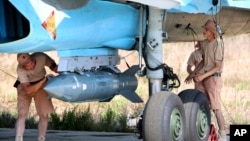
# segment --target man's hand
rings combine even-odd
[[[192,80],[194,76],[193,74],[189,74],[185,80],[184,82],[187,84],[193,83],[192,82]]]
[[[43,89],[43,88],[47,82],[47,77],[45,77],[45,78],[41,80],[41,81],[36,84],[37,86],[38,84],[37,88],[38,86],[38,90]]]
[[[43,89],[43,88],[47,82],[47,78],[46,77],[42,79],[42,80],[35,84],[30,86],[30,88],[34,89],[33,90],[33,92],[37,92],[39,90]]]
[[[195,83],[196,82],[200,82],[204,80],[205,79],[205,75],[196,75],[194,78]]]
[[[28,83],[21,83],[22,86],[26,93],[26,94],[30,94],[29,95],[36,92],[44,87],[47,81],[47,78],[46,77],[44,78],[40,81],[37,83],[33,85],[31,85]]]

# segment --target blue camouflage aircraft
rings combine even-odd
[[[126,0],[0,0],[0,52],[4,53],[8,53],[57,51],[59,59],[58,68],[59,75],[50,79],[44,89],[48,92],[51,97],[68,102],[86,102],[93,101],[108,102],[115,96],[120,94],[132,102],[143,102],[141,98],[137,95],[135,91],[138,85],[136,74],[140,77],[147,76],[149,84],[149,98],[140,116],[135,119],[128,119],[128,126],[134,126],[145,141],[184,141],[205,141],[209,139],[210,123],[210,113],[208,101],[204,95],[200,92],[192,89],[184,90],[176,96],[170,89],[177,88],[180,84],[178,77],[163,61],[162,50],[163,42],[167,43],[172,42],[190,42],[203,39],[201,28],[205,21],[212,18],[217,26],[217,31],[220,36],[231,36],[244,33],[250,33],[250,0],[244,0]],[[122,73],[117,66],[121,59],[118,54],[118,50],[138,51],[139,60],[138,65],[133,66]],[[144,58],[145,65],[142,64]]]

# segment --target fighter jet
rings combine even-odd
[[[231,36],[246,33],[250,33],[250,1],[246,0],[130,0],[0,0],[0,52],[8,53],[57,51],[59,59],[58,74],[56,77],[50,78],[44,89],[46,90],[51,97],[68,102],[86,102],[93,101],[108,102],[115,96],[120,94],[132,102],[142,102],[142,99],[137,95],[135,91],[138,85],[135,75],[142,77],[147,77],[149,85],[149,98],[146,103],[139,120],[135,125],[139,130],[143,139],[147,141],[178,140],[187,140],[189,141],[200,140],[204,141],[208,139],[210,128],[210,113],[208,101],[204,95],[195,90],[183,90],[178,96],[170,90],[181,85],[177,75],[174,73],[172,68],[163,62],[162,49],[163,43],[176,42],[191,42],[203,38],[201,30],[201,27],[207,19],[211,19],[215,22],[220,39],[225,36]],[[139,60],[138,65],[134,66],[123,72],[117,67],[121,59],[118,53],[118,50],[138,51],[138,56]],[[142,63],[144,58],[145,65]]]

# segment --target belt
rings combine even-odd
[[[221,77],[221,73],[215,72],[217,73],[212,74],[211,76],[217,77]]]
[[[38,83],[44,79],[45,77],[42,78],[36,81],[32,82],[29,83],[32,85],[37,84]]]
[[[37,81],[31,82],[29,83],[32,85],[36,84],[44,79],[46,77],[43,77],[43,78]],[[20,83],[19,79],[18,81],[17,79],[13,86],[14,87],[16,87],[17,88]]]

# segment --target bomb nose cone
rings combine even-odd
[[[48,94],[51,97],[59,98],[63,97],[64,89],[65,88],[61,85],[62,81],[59,76],[55,76],[57,77],[49,78],[47,83],[44,88],[44,89]]]
[[[70,102],[74,102],[81,101],[77,98],[82,94],[83,89],[79,82],[79,78],[76,77],[80,75],[73,73],[62,73],[48,80],[48,82],[44,88],[44,89],[48,94],[51,97],[53,97],[63,101]]]

